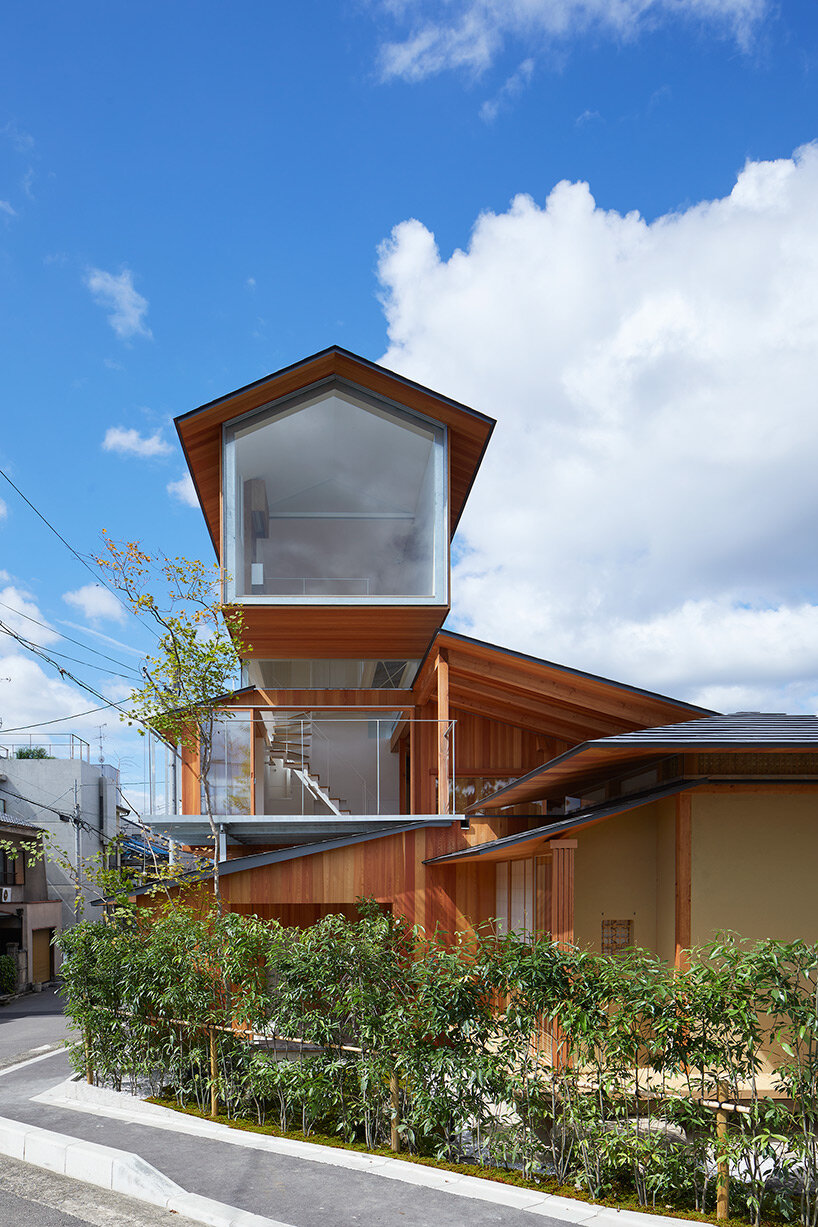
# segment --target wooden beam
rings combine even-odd
[[[687,952],[690,948],[692,935],[691,914],[692,854],[692,813],[691,798],[688,793],[679,793],[676,798],[675,839],[675,966],[680,969],[688,965]]]
[[[576,840],[554,840],[549,845],[552,852],[551,903],[551,930],[552,942],[563,944],[574,944],[574,881]]]
[[[561,712],[533,703],[516,704],[513,700],[504,700],[500,692],[487,687],[481,689],[464,687],[453,676],[450,688],[450,701],[453,707],[521,728],[530,730],[546,737],[557,737],[567,741],[572,746],[604,734],[600,729],[589,722],[584,725],[575,723],[570,716],[565,721]]]
[[[450,809],[449,762],[449,668],[447,651],[439,651],[436,661],[437,691],[437,755],[438,777],[438,813],[447,815]]]

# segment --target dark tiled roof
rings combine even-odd
[[[0,830],[6,826],[17,828],[23,828],[31,830],[39,830],[41,829],[35,822],[29,821],[7,813],[2,813],[0,816]]]
[[[598,739],[593,744],[600,747],[614,746],[631,747],[728,748],[818,748],[818,717],[811,715],[789,715],[781,713],[737,712],[614,735]]]

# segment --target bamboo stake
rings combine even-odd
[[[399,1084],[397,1071],[393,1069],[390,1078],[391,1116],[391,1148],[393,1152],[399,1152],[400,1148],[399,1121]]]
[[[91,1048],[87,1033],[84,1035],[84,1042],[86,1062],[86,1080],[88,1084],[93,1084],[94,1079],[93,1074],[93,1069],[91,1059]]]
[[[728,1089],[724,1083],[718,1083],[718,1092],[720,1105],[716,1115],[717,1129],[717,1200],[716,1215],[717,1221],[726,1221],[729,1217],[729,1163],[727,1155],[727,1115],[724,1102],[727,1098]]]
[[[210,1063],[211,1085],[211,1118],[216,1119],[218,1115],[218,1071],[215,1028],[211,1027],[209,1030],[210,1042]]]

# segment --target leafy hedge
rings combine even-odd
[[[122,913],[111,924],[80,924],[60,936],[68,1014],[83,1034],[74,1061],[100,1083],[173,1095],[180,1104],[209,1109],[212,1092],[230,1117],[248,1115],[286,1130],[331,1132],[372,1147],[387,1145],[397,1116],[402,1148],[418,1153],[555,1177],[599,1197],[624,1188],[635,1191],[641,1205],[712,1210],[715,1199],[716,1115],[702,1100],[742,1100],[720,1149],[732,1166],[731,1203],[756,1224],[769,1213],[814,1226],[818,1220],[818,948],[800,942],[745,945],[732,936],[691,955],[690,969],[677,972],[645,950],[611,958],[516,937],[432,939],[363,903],[360,922],[333,915],[302,931],[237,914],[202,913],[184,907]],[[775,1090],[788,1104],[762,1097],[757,1084],[763,1057],[775,1055]]]
[[[17,985],[17,967],[15,959],[11,955],[4,954],[0,956],[0,993],[5,994],[9,994],[13,993]]]

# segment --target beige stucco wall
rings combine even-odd
[[[575,941],[581,947],[600,951],[603,918],[634,920],[634,944],[657,951],[657,929],[666,942],[666,907],[662,902],[657,910],[657,859],[661,862],[663,877],[666,872],[664,845],[657,838],[658,829],[663,829],[665,800],[610,819],[577,833],[577,849],[575,855]],[[671,816],[671,857],[673,853],[673,820]],[[673,893],[671,877],[671,928],[672,924]]]
[[[749,938],[773,937],[785,940],[801,939],[818,942],[818,792],[751,793],[735,791],[705,793],[693,790],[692,803],[692,944],[707,943],[719,929],[732,929]]]

